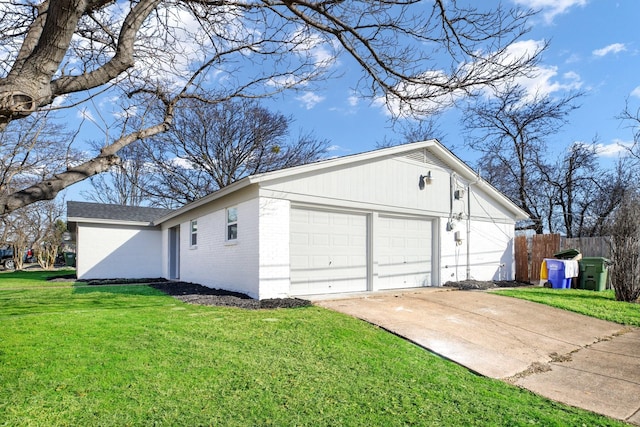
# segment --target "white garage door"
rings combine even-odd
[[[291,209],[290,251],[291,279],[290,294],[297,295],[363,291],[367,291],[367,215],[297,209]]]
[[[376,229],[376,252],[378,256],[378,289],[390,289],[431,286],[432,259],[432,221],[424,219],[415,219],[384,217],[380,216]]]

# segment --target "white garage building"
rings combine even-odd
[[[79,278],[134,277],[165,277],[244,293],[259,299],[317,294],[371,291],[441,285],[450,280],[510,280],[514,278],[513,236],[515,222],[528,216],[434,139],[374,151],[248,177],[179,209],[169,212],[147,208],[131,208],[131,215],[139,209],[147,209],[147,218],[137,222],[127,218],[97,220],[86,212],[114,209],[104,205],[70,202],[68,216],[77,233],[77,271]],[[152,259],[136,262],[113,262],[119,259],[132,259],[130,253],[144,253]]]

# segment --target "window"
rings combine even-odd
[[[238,232],[237,217],[237,207],[227,208],[227,225],[226,223],[227,231],[227,239],[228,241],[237,239]]]
[[[190,246],[193,247],[197,246],[197,229],[198,231],[197,224],[197,220],[191,220],[190,225]]]

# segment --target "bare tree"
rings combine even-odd
[[[640,220],[640,198],[637,192],[629,191],[625,195],[622,202],[616,211],[611,234],[612,258],[613,265],[611,269],[611,283],[614,289],[617,301],[637,302],[640,297]]]
[[[553,202],[553,193],[545,183],[545,171],[551,167],[545,158],[547,139],[559,130],[566,122],[568,114],[577,107],[575,101],[582,93],[571,93],[555,99],[549,95],[537,93],[532,96],[522,87],[515,85],[508,85],[496,92],[495,97],[469,104],[464,113],[463,122],[467,137],[466,145],[482,154],[478,163],[486,179],[518,204],[531,218],[532,224],[528,227],[542,234],[544,227],[544,219],[551,216],[550,206]]]
[[[631,129],[633,137],[633,143],[629,146],[623,146],[625,151],[633,160],[633,166],[640,169],[640,108],[634,109],[629,104],[629,100],[626,101],[625,108],[621,114],[616,117],[624,123],[627,127]]]
[[[638,185],[639,179],[637,172],[630,164],[628,157],[620,157],[612,169],[599,168],[595,170],[592,179],[582,181],[580,196],[576,201],[576,207],[575,236],[611,236],[611,219],[617,208],[622,202],[625,193],[629,191],[636,191],[640,189]]]
[[[595,191],[599,173],[599,168],[597,162],[597,150],[594,140],[594,144],[586,144],[578,142],[572,144],[561,158],[550,167],[542,167],[541,171],[544,179],[544,185],[551,187],[551,202],[549,206],[551,211],[547,225],[549,232],[562,232],[568,237],[577,237],[581,235],[580,230],[584,220],[582,216],[586,213],[581,211],[581,206],[587,205],[593,198],[598,196]],[[559,210],[559,215],[556,215],[556,210]],[[561,219],[556,221],[557,216]]]
[[[385,139],[376,143],[377,148],[384,148],[418,141],[422,141],[432,139],[436,139],[443,144],[446,137],[439,125],[437,115],[431,115],[426,118],[409,122],[404,122],[403,124],[395,123],[394,128],[398,137],[391,139],[385,137]]]
[[[43,179],[61,168],[78,159],[78,154],[71,150],[70,144],[74,138],[59,125],[52,123],[48,115],[36,114],[24,120],[13,122],[0,131],[0,199],[23,187]]]
[[[144,190],[150,199],[163,206],[177,206],[190,202],[247,176],[317,161],[325,154],[329,144],[324,140],[318,140],[310,134],[300,134],[296,139],[290,136],[291,117],[269,111],[254,100],[227,101],[216,104],[211,104],[189,99],[177,109],[173,127],[167,132],[145,142],[147,164],[152,165]]]
[[[1,0],[0,33],[3,47],[0,60],[0,128],[43,109],[80,104],[101,91],[118,89],[132,101],[129,111],[156,103],[164,113],[153,120],[140,120],[140,127],[109,140],[96,156],[79,164],[59,169],[35,185],[0,196],[0,216],[38,200],[52,199],[61,190],[77,182],[103,172],[120,162],[117,152],[131,143],[166,131],[173,123],[174,107],[181,98],[201,96],[200,87],[214,87],[220,99],[267,96],[294,87],[301,88],[328,76],[337,57],[342,53],[356,62],[363,74],[360,94],[380,99],[411,113],[430,112],[457,96],[527,73],[538,59],[539,51],[517,54],[510,47],[526,33],[530,11],[498,7],[483,9],[442,0],[427,3],[415,0],[373,2],[366,0],[340,1],[262,1],[142,0],[134,2],[115,2],[103,0],[44,0],[40,2]]]
[[[152,184],[153,176],[152,168],[145,153],[144,148],[141,144],[131,144],[120,150],[119,155],[121,162],[113,167],[106,173],[96,175],[90,178],[93,190],[80,192],[83,196],[91,200],[101,203],[126,205],[131,206],[141,206],[150,201],[148,189]]]
[[[43,268],[52,268],[58,249],[62,241],[60,227],[60,220],[64,211],[62,202],[54,201],[40,201],[3,216],[0,220],[0,246],[10,246],[13,250],[15,268],[19,270],[23,268],[24,255],[28,249],[33,249],[35,257]]]

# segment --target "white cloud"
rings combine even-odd
[[[96,123],[96,121],[95,117],[91,111],[87,108],[82,108],[84,109],[79,110],[76,115],[78,118],[87,120],[91,122]]]
[[[295,98],[298,100],[302,102],[307,110],[309,110],[315,107],[318,103],[322,102],[325,98],[316,94],[312,92],[308,92],[303,95],[299,97]]]
[[[134,105],[134,106],[125,107],[123,110],[119,110],[113,113],[114,117],[119,118],[129,118],[137,116],[138,111],[138,107]]]
[[[193,164],[188,160],[180,157],[175,157],[171,159],[170,158],[169,163],[170,165],[182,168],[188,170],[194,169],[193,168]]]
[[[542,11],[542,15],[546,23],[550,24],[557,15],[565,13],[571,8],[575,6],[584,6],[587,4],[587,0],[514,0],[515,3],[528,8]]]
[[[319,69],[326,69],[337,63],[335,52],[339,47],[337,42],[333,40],[333,45],[325,39],[316,34],[310,34],[305,28],[301,27],[293,33],[290,42],[292,45],[291,51],[312,58],[315,67]]]
[[[457,100],[465,96],[466,92],[459,90],[446,94],[441,94],[438,88],[434,88],[430,86],[413,83],[403,82],[396,86],[395,90],[411,101],[397,99],[399,98],[395,95],[381,96],[373,100],[373,105],[380,107],[388,116],[405,118],[417,115],[431,114],[453,106]],[[447,74],[441,71],[429,71],[424,73],[419,77],[427,81],[440,82],[445,85],[449,78]]]
[[[603,157],[616,157],[621,154],[625,154],[627,150],[633,146],[633,142],[628,142],[616,139],[612,143],[608,144],[600,144],[602,143],[595,144],[596,150],[598,154]]]
[[[373,104],[384,109],[386,114],[396,117],[408,117],[415,113],[428,113],[433,112],[451,107],[460,99],[466,96],[466,92],[460,90],[444,95],[434,95],[431,88],[416,84],[403,83],[396,87],[397,91],[412,99],[410,107],[393,96],[386,97],[382,96],[374,100]],[[486,87],[477,87],[488,97],[494,96],[496,90],[504,89],[507,84],[516,84],[525,89],[529,97],[550,95],[552,92],[579,90],[583,85],[580,75],[572,71],[559,75],[558,66],[539,66],[530,71],[529,77],[520,77],[510,81],[505,81],[492,88]],[[545,44],[545,40],[524,40],[512,44],[498,57],[493,59],[495,63],[511,64],[515,61],[535,55]],[[430,71],[421,75],[425,79],[446,84],[448,80],[448,75],[441,71]],[[468,67],[472,66],[464,64],[460,67]]]
[[[277,90],[282,90],[282,89],[294,87],[298,85],[305,86],[305,83],[295,76],[291,74],[288,75],[280,76],[269,79],[265,84],[272,87],[279,89]]]
[[[562,76],[558,76],[558,67],[554,66],[542,66],[537,68],[533,78],[521,78],[515,82],[526,89],[529,96],[533,96],[537,94],[542,96],[561,91],[567,91],[578,90],[582,87],[583,83],[580,76],[574,72],[565,72]]]
[[[51,105],[52,108],[62,107],[66,100],[67,100],[69,96],[68,94],[64,94],[59,96],[55,97]]]
[[[513,82],[524,87],[531,96],[536,94],[541,95],[547,95],[554,92],[568,90],[576,90],[581,88],[583,83],[580,77],[577,73],[572,71],[564,73],[562,76],[558,77],[558,66],[540,65],[530,72],[533,77],[520,77]],[[515,43],[508,48],[506,52],[506,57],[504,61],[508,64],[509,58],[519,58],[533,55],[541,49],[544,45],[544,40],[525,40]]]
[[[593,55],[600,57],[602,57],[608,54],[613,53],[613,54],[621,52],[626,50],[625,44],[621,43],[614,43],[603,47],[603,48],[592,51]]]
[[[640,86],[638,86],[632,90],[631,95],[632,96],[640,98]]]

